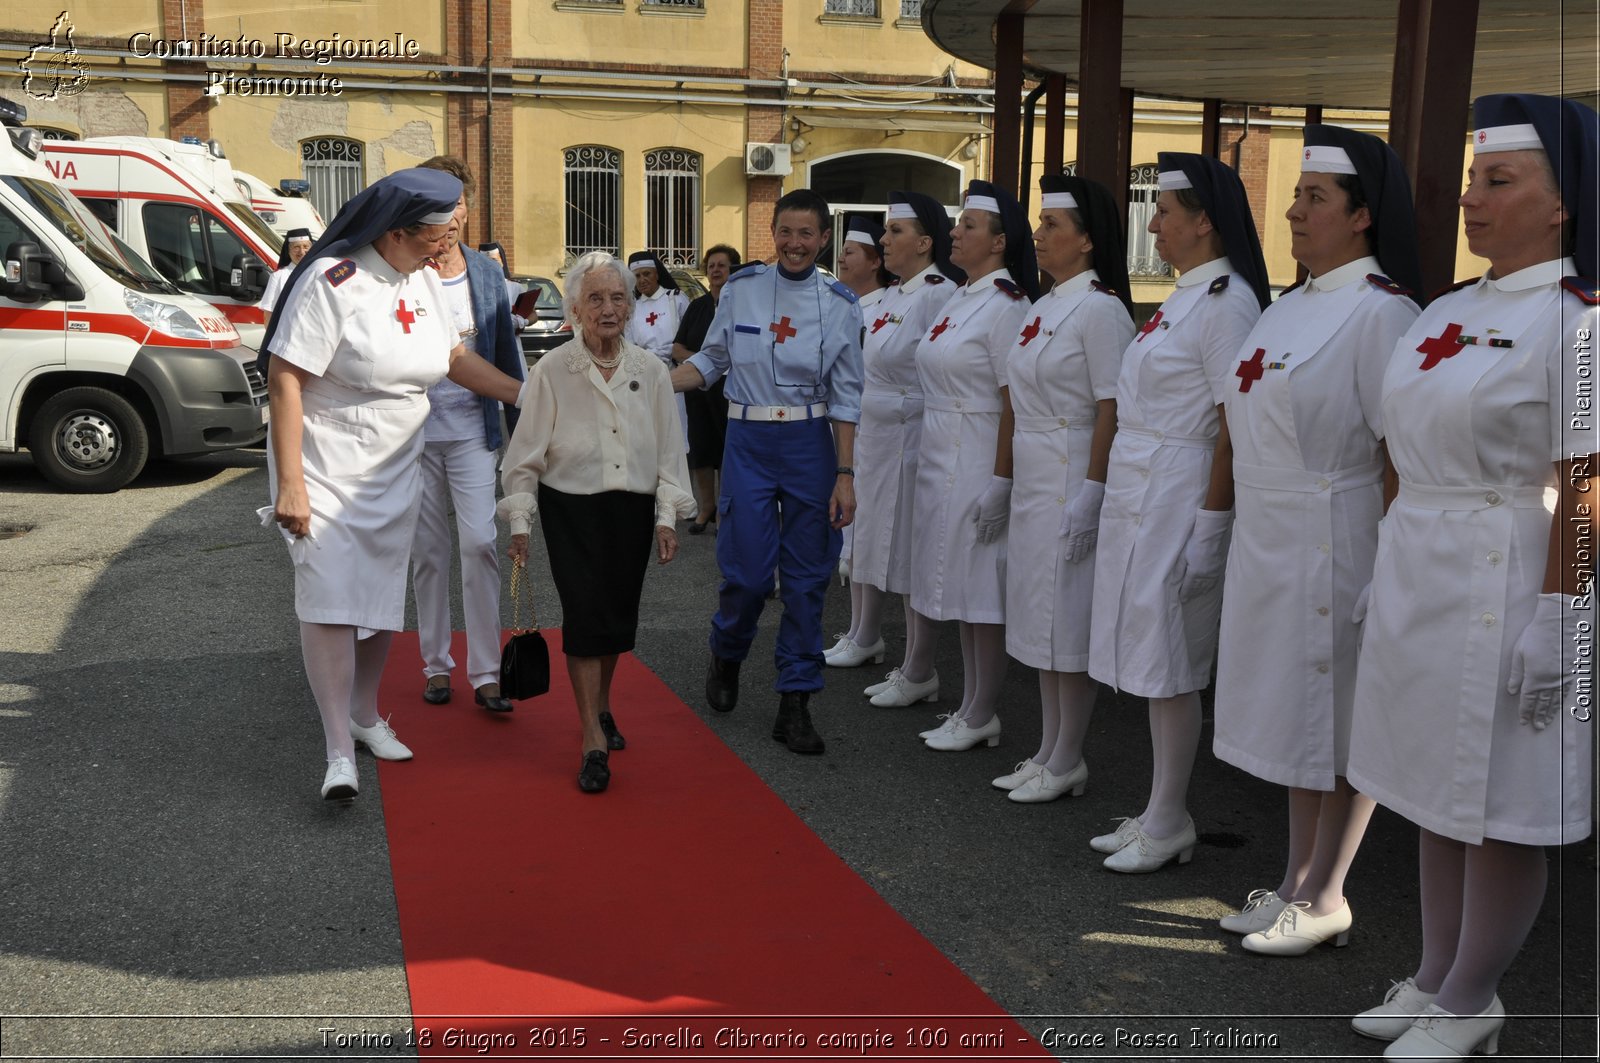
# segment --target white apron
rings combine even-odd
[[[971,281],[956,291],[917,348],[916,363],[926,404],[915,495],[912,607],[929,619],[1004,624],[1006,536],[981,546],[976,540],[975,508],[994,474],[1006,353],[1030,304],[1026,296],[1013,297],[994,283],[1009,276],[1003,269]]]
[[[1121,355],[1133,333],[1133,324],[1120,300],[1108,291],[1090,287],[1096,276],[1091,269],[1063,283],[1035,304],[1010,352],[1006,375],[1015,418],[1013,441],[1014,476],[1010,521],[1007,532],[1006,643],[1008,653],[1024,665],[1052,671],[1081,672],[1087,670],[1095,552],[1070,563],[1063,557],[1060,530],[1063,510],[1086,479],[1098,399],[1114,397]]]
[[[1589,833],[1594,723],[1578,723],[1563,713],[1542,733],[1519,723],[1518,698],[1504,691],[1513,647],[1531,618],[1543,582],[1555,494],[1554,461],[1594,447],[1592,419],[1583,433],[1570,428],[1572,339],[1577,328],[1596,329],[1595,311],[1555,288],[1560,264],[1552,262],[1443,296],[1431,304],[1397,345],[1385,382],[1383,407],[1389,450],[1402,484],[1380,530],[1371,597],[1359,666],[1348,776],[1353,786],[1427,830],[1473,844],[1489,838],[1525,844],[1558,844],[1582,839]],[[1452,333],[1509,341],[1509,348],[1470,343],[1423,371],[1427,350]],[[1547,272],[1552,281],[1523,286]]]
[[[1189,272],[1125,351],[1117,397],[1119,425],[1111,454],[1097,548],[1089,668],[1091,677],[1142,698],[1171,697],[1201,689],[1208,684],[1216,643],[1221,594],[1220,586],[1185,603],[1179,601],[1184,551],[1207,491],[1219,423],[1216,411],[1236,363],[1233,356],[1261,311],[1246,281],[1221,258]],[[1212,293],[1216,280],[1228,277],[1226,287]]]
[[[651,352],[670,370],[674,367],[671,357],[672,348],[684,314],[688,305],[688,298],[682,291],[659,287],[651,297],[636,299],[633,314],[625,333],[627,340]],[[687,454],[688,446],[687,406],[683,393],[676,393],[675,400],[683,436],[683,449]]]
[[[1224,594],[1217,666],[1214,751],[1219,758],[1276,784],[1328,791],[1346,770],[1359,629],[1351,618],[1356,598],[1370,579],[1382,506],[1379,400],[1387,355],[1418,314],[1415,303],[1365,280],[1379,265],[1364,258],[1283,296],[1265,312],[1239,351],[1238,382],[1226,405],[1233,448],[1236,509]]]
[[[888,289],[871,313],[863,312],[865,338],[863,342],[864,380],[856,442],[856,492],[858,507],[853,529],[851,579],[887,592],[909,594],[911,589],[914,486],[923,421],[923,396],[915,362],[916,346],[934,322],[934,317],[957,288],[932,265],[899,286]]]

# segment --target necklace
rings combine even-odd
[[[591,351],[590,357],[595,366],[603,370],[609,370],[617,368],[620,364],[622,357],[622,351],[619,349],[616,355],[607,361],[595,356]]]

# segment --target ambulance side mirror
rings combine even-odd
[[[31,302],[48,299],[81,300],[84,296],[84,290],[70,275],[54,255],[31,242],[15,242],[7,248],[4,258],[4,277],[0,281],[0,291],[18,302]]]
[[[235,256],[230,266],[230,291],[233,296],[244,301],[257,301],[265,290],[271,272],[259,258],[248,253],[242,253]]]

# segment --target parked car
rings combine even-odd
[[[525,295],[536,295],[533,315],[521,315],[527,318],[528,324],[519,337],[525,360],[530,364],[537,361],[544,353],[572,339],[572,326],[565,319],[561,291],[553,279],[537,276],[513,275],[511,279],[525,287]]]
[[[702,280],[695,274],[682,268],[670,271],[679,288],[691,301],[699,296],[707,294],[708,290]]]

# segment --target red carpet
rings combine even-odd
[[[700,719],[630,654],[619,663],[611,702],[629,749],[612,754],[613,784],[602,796],[577,790],[578,726],[556,631],[550,631],[554,689],[501,718],[480,710],[458,668],[452,704],[426,706],[414,632],[396,636],[381,698],[400,736],[418,752],[414,762],[381,764],[381,785],[412,1005],[424,1055],[728,1058],[788,1057],[987,1058],[1049,1055],[822,843]]]

